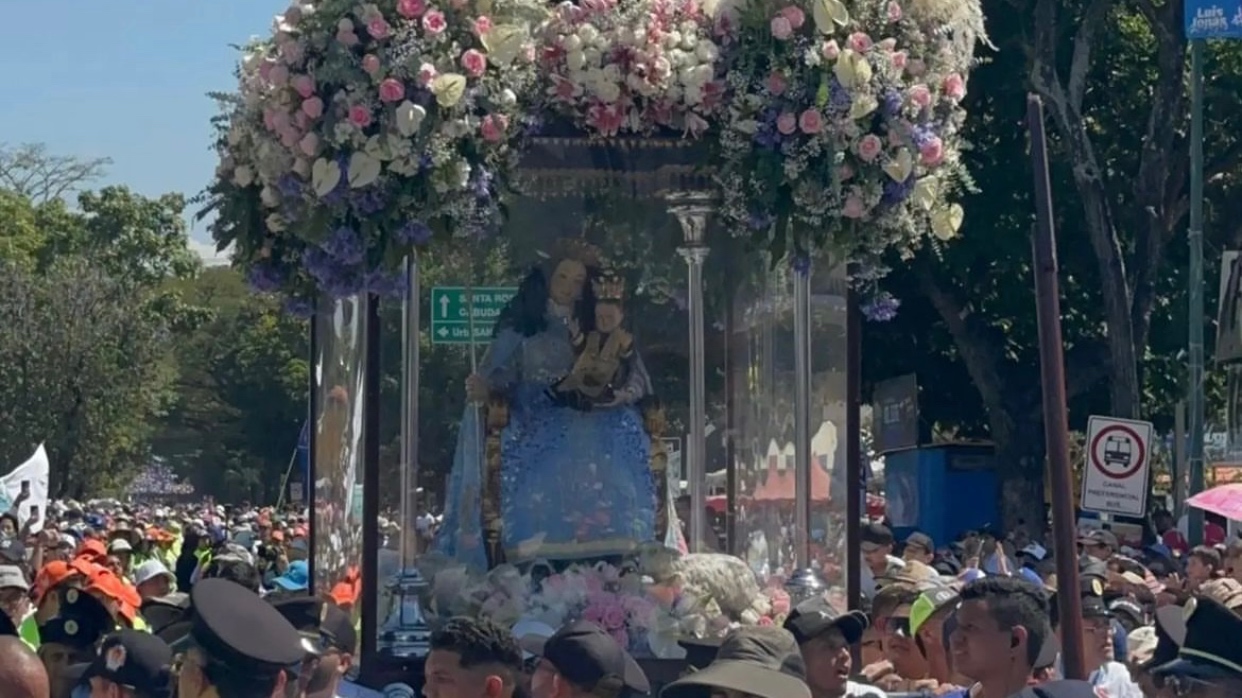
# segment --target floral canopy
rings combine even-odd
[[[214,238],[222,250],[231,244],[254,289],[286,295],[292,308],[306,308],[317,294],[401,293],[401,261],[413,247],[491,235],[502,227],[505,198],[514,190],[529,143],[559,129],[602,141],[642,137],[695,141],[700,172],[719,189],[724,226],[781,256],[829,249],[842,258],[869,262],[892,248],[903,252],[955,237],[963,218],[956,196],[970,184],[961,163],[964,96],[976,46],[985,39],[979,0],[580,0],[550,8],[533,0],[382,0],[370,3],[298,0],[274,20],[270,36],[243,47],[237,92],[217,96],[224,108],[217,120],[219,167],[207,194]]]

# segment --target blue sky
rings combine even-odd
[[[40,141],[56,154],[112,158],[106,183],[124,184],[147,196],[175,190],[192,196],[203,188],[214,170],[215,156],[210,150],[209,120],[216,108],[205,93],[232,89],[235,52],[229,44],[241,44],[254,35],[267,35],[272,17],[288,3],[277,0],[113,0],[104,3],[76,0],[0,0],[0,143],[16,144]],[[194,231],[198,243],[209,242],[201,230]]]

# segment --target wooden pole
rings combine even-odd
[[[1064,678],[1085,680],[1082,614],[1076,546],[1075,512],[1073,499],[1061,330],[1057,257],[1042,101],[1037,95],[1029,95],[1027,114],[1034,179],[1034,200],[1036,212],[1036,225],[1033,236],[1034,270],[1036,293],[1045,436],[1048,466],[1051,470],[1052,519],[1059,593],[1057,598],[1061,635]]]

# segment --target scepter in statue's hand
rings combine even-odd
[[[468,400],[474,403],[481,403],[487,400],[489,393],[489,387],[485,378],[475,373],[473,373],[466,378],[465,385],[466,393]]]

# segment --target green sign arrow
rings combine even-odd
[[[430,296],[431,322],[431,338],[433,343],[444,344],[471,343],[471,326],[473,326],[473,342],[484,342],[491,338],[494,325],[504,308],[517,292],[516,287],[481,287],[472,289],[465,287],[433,287]]]

